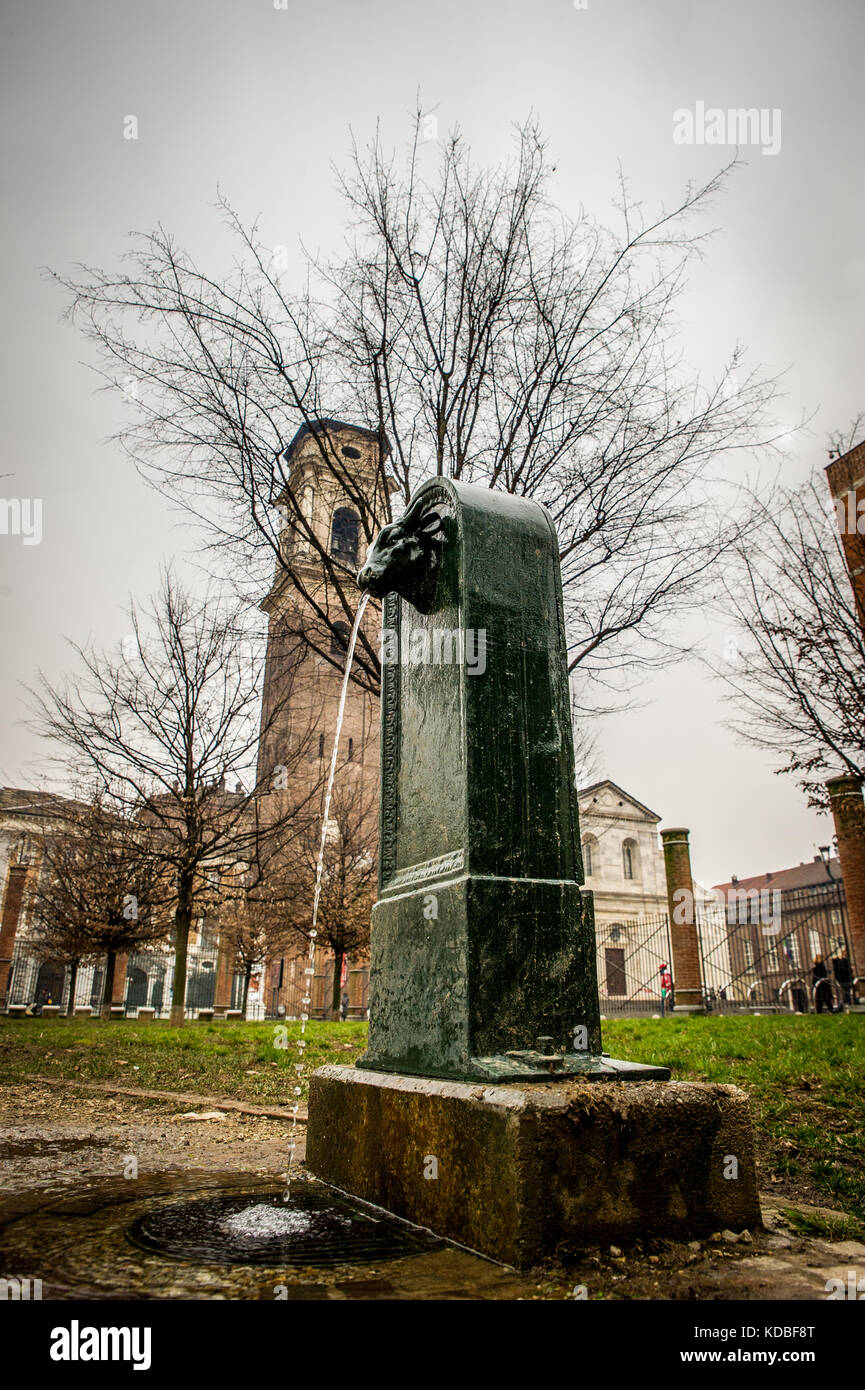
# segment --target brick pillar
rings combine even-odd
[[[7,985],[10,973],[14,946],[22,912],[27,875],[27,867],[15,865],[8,869],[0,926],[0,1010],[6,1006]]]
[[[660,831],[664,855],[672,954],[673,958],[671,964],[676,1008],[696,1010],[703,1007],[699,948],[695,916],[693,883],[691,870],[689,844],[689,830],[684,828],[671,828]]]
[[[851,956],[854,976],[865,976],[865,803],[862,791],[862,779],[852,775],[843,775],[826,780],[834,821],[847,908]],[[859,986],[856,993],[865,994],[865,986]]]
[[[232,948],[230,939],[226,934],[221,932],[219,939],[217,967],[214,1001],[214,1015],[224,1014],[231,1006],[231,994],[236,952]]]

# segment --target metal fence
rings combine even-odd
[[[333,984],[335,961],[317,950],[312,977],[304,973],[309,967],[307,955],[299,955],[273,962],[263,1003],[266,1017],[300,1018],[304,1012],[311,1018],[321,1020],[332,1016]],[[340,1005],[347,994],[347,1018],[352,1019],[364,1019],[368,1016],[369,994],[369,967],[366,962],[354,963],[348,961],[341,973],[339,995]]]
[[[667,914],[658,914],[611,923],[596,923],[597,968],[601,1014],[607,1017],[623,1017],[661,1014],[669,1009],[668,1001],[661,996],[662,967],[669,967],[672,958]]]
[[[851,966],[846,908],[839,885],[828,883],[781,893],[746,891],[732,892],[725,903],[705,904],[698,909],[697,922],[706,1005],[720,1012],[754,1011],[767,1012],[821,1012],[841,1009],[853,1002],[854,981]]]
[[[704,1007],[712,1013],[756,1012],[822,1012],[843,1010],[865,992],[865,982],[853,979],[847,917],[842,884],[826,883],[797,890],[734,892],[723,902],[711,900],[697,904],[696,917]],[[662,967],[673,963],[668,921],[666,914],[596,925],[600,1012],[606,1017],[636,1017],[669,1013],[669,1001],[661,996]],[[673,970],[673,999],[675,1003],[675,974]]]
[[[696,918],[705,1008],[718,1012],[819,1012],[843,1009],[865,991],[865,982],[853,979],[843,887],[835,882],[781,893],[736,891],[724,903],[709,901],[697,905]],[[606,1017],[661,1016],[670,1011],[670,1000],[661,996],[663,968],[673,971],[673,1006],[676,984],[667,914],[596,924],[597,970],[601,1014]],[[247,1003],[247,1019],[332,1017],[334,961],[317,952],[312,978],[305,975],[309,960],[303,955],[270,963],[258,972]],[[7,1003],[68,1006],[69,968],[37,958],[25,937],[15,943]],[[136,953],[128,958],[123,1002],[126,1015],[134,1016],[141,1007],[153,1008],[157,1017],[169,1016],[173,954],[168,950]],[[189,949],[185,1013],[189,1019],[214,1006],[218,954],[215,942],[203,933]],[[369,970],[366,961],[350,962],[340,984],[340,1000],[348,994],[348,1018],[363,1019],[369,1015]],[[98,1011],[102,1003],[103,965],[85,965],[78,972],[74,1003]],[[241,1008],[244,977],[234,974],[230,1007]]]
[[[13,951],[7,1005],[33,1004],[40,1008],[46,1004],[59,1005],[64,1012],[68,1010],[72,971],[68,966],[40,959],[24,937],[16,942]],[[126,1016],[135,1016],[140,1008],[154,1008],[155,1017],[167,1018],[170,1013],[174,959],[172,951],[157,951],[133,953],[128,957],[124,985],[115,977],[115,1004],[122,1002]],[[218,953],[216,944],[205,936],[198,939],[188,950],[185,1013],[186,1018],[196,1018],[202,1009],[210,1009],[214,1006]],[[95,1015],[102,1008],[105,962],[82,965],[77,972],[73,1007],[91,1008]],[[242,1004],[243,976],[236,973],[232,981],[230,1008],[237,1009]],[[247,1009],[247,1018],[265,1017],[265,1005],[251,997]]]

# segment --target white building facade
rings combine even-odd
[[[661,967],[671,965],[664,860],[658,832],[661,817],[611,780],[602,780],[578,792],[585,885],[594,896],[599,994],[604,1012],[645,1007],[647,1012],[657,1012],[660,1005]]]

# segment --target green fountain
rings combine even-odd
[[[369,1048],[356,1067],[323,1067],[311,1082],[307,1163],[313,1173],[333,1185],[497,1258],[524,1265],[555,1252],[561,1242],[758,1222],[748,1102],[735,1088],[676,1084],[664,1067],[614,1060],[602,1052],[591,894],[583,888],[561,579],[555,530],[549,512],[534,501],[438,477],[418,488],[402,518],[379,533],[359,577],[360,587],[383,600],[380,873],[372,925]]]

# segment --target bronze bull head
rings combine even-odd
[[[357,580],[359,587],[380,598],[391,592],[397,592],[422,612],[428,612],[435,590],[438,568],[442,519],[437,511],[425,511],[422,500],[409,508],[399,520],[384,527],[373,542]]]

